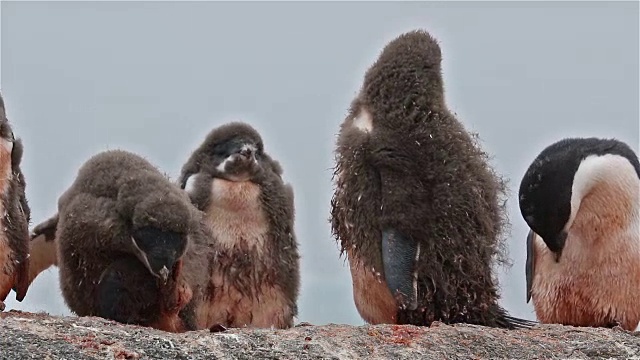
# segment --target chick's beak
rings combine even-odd
[[[167,282],[169,274],[169,271],[167,267],[165,266],[164,265],[160,271],[159,269],[159,275],[160,277],[163,281],[165,283]]]
[[[246,159],[252,158],[254,157],[254,153],[252,149],[248,147],[243,147],[239,152],[240,155]]]

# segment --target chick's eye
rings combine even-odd
[[[223,148],[217,147],[219,148],[215,148],[213,152],[214,156],[221,157],[226,157],[227,155],[227,151]]]

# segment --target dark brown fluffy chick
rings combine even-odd
[[[300,280],[299,269],[299,257],[294,229],[294,200],[291,186],[283,182],[281,166],[265,152],[261,136],[250,125],[243,123],[228,123],[211,131],[201,145],[193,153],[183,167],[180,182],[181,187],[186,189],[196,207],[206,213],[206,221],[216,245],[216,255],[210,275],[209,302],[198,310],[198,317],[204,326],[287,328],[293,326],[293,320],[297,313],[297,301]]]
[[[194,311],[194,303],[201,300],[212,252],[203,233],[201,213],[191,204],[188,196],[172,183],[151,164],[140,156],[121,150],[101,152],[92,157],[80,168],[73,184],[59,199],[57,214],[34,229],[34,239],[42,238],[38,246],[53,242],[57,251],[56,261],[59,267],[62,293],[66,303],[73,312],[81,316],[98,316],[122,322],[154,327],[163,330],[176,332],[197,329]]]
[[[25,196],[26,182],[20,167],[23,153],[23,146],[20,139],[15,138],[6,114],[4,100],[0,94],[0,210],[3,214],[0,219],[0,312],[5,308],[4,301],[12,289],[16,292],[16,300],[22,301],[28,289],[29,256],[29,238],[28,227],[30,219],[30,209]]]
[[[405,33],[389,43],[366,73],[360,93],[353,101],[348,115],[341,126],[336,150],[335,191],[331,204],[332,229],[350,263],[355,301],[358,311],[367,322],[427,325],[434,321],[449,323],[467,323],[510,328],[530,324],[523,320],[512,318],[498,304],[498,285],[491,268],[495,261],[504,261],[502,231],[506,218],[501,199],[504,195],[504,183],[489,166],[487,156],[446,106],[441,68],[441,49],[428,32],[418,30]]]

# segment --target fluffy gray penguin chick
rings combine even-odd
[[[201,145],[195,150],[182,168],[180,186],[185,189],[198,209],[205,212],[208,226],[216,243],[216,256],[212,266],[209,295],[211,301],[198,310],[198,319],[204,319],[207,328],[217,325],[232,327],[287,328],[293,326],[294,318],[297,314],[297,300],[300,283],[298,246],[294,230],[294,198],[291,186],[283,182],[281,166],[265,152],[261,136],[254,128],[245,123],[233,122],[221,126],[211,131]]]
[[[201,300],[212,253],[208,249],[208,238],[202,234],[200,213],[191,203],[187,195],[171,182],[143,157],[121,150],[111,150],[95,155],[82,165],[74,182],[58,200],[58,214],[34,228],[32,248],[48,246],[57,250],[56,257],[48,257],[59,266],[62,293],[66,303],[73,312],[80,316],[99,316],[125,323],[131,323],[176,332],[198,329],[192,302]],[[44,252],[41,248],[33,252]]]

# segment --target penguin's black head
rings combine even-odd
[[[251,180],[261,169],[261,163],[268,159],[264,151],[263,142],[258,132],[248,124],[237,122],[232,122],[214,129],[207,137],[204,142],[193,154],[182,170],[181,183],[182,188],[185,188],[187,179],[190,175],[203,172],[215,177],[238,182]]]
[[[640,175],[640,167],[636,155],[625,143],[612,139],[586,138],[568,138],[556,142],[543,150],[535,159],[526,171],[519,188],[519,205],[521,213],[529,227],[542,238],[550,250],[560,256],[564,247],[567,236],[567,231],[579,207],[581,198],[584,194],[574,194],[575,188],[574,184],[575,176],[582,162],[591,155],[599,156],[609,154],[619,155],[628,159]]]
[[[172,190],[170,186],[164,186],[156,185],[156,187],[149,186],[144,196],[134,207],[131,220],[131,239],[135,254],[152,274],[166,283],[176,264],[185,253],[189,240],[189,235],[197,224],[197,218],[191,204],[183,194]]]
[[[249,180],[257,170],[258,162],[258,152],[261,151],[259,144],[252,140],[241,136],[226,139],[226,140],[217,144],[211,154],[211,165],[213,168],[211,172],[216,176],[228,180],[241,182]]]
[[[177,262],[185,252],[187,243],[186,236],[187,235],[150,226],[144,226],[134,230],[132,236],[132,240],[134,247],[137,251],[136,255],[139,259],[152,274],[166,283]]]

